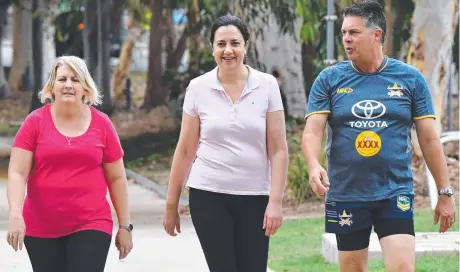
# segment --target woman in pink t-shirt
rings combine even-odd
[[[26,247],[34,272],[103,272],[112,236],[113,224],[110,206],[106,198],[108,188],[120,224],[115,241],[121,259],[126,257],[133,248],[130,219],[128,209],[127,182],[123,161],[123,153],[118,136],[108,116],[91,106],[101,104],[101,97],[93,81],[83,60],[73,56],[65,56],[58,59],[44,88],[39,94],[42,103],[51,98],[51,102],[29,114],[16,135],[13,145],[8,173],[9,226],[7,241],[15,250],[22,249],[22,243]],[[24,197],[27,184],[27,193]]]
[[[239,18],[232,16],[224,16],[219,18],[211,28],[210,40],[217,67],[211,71],[191,81],[185,94],[181,132],[173,160],[168,191],[167,205],[164,218],[164,227],[167,233],[173,236],[181,230],[178,212],[178,201],[185,179],[190,190],[189,199],[191,216],[209,268],[211,272],[266,272],[269,244],[269,237],[275,234],[282,224],[282,202],[288,162],[283,106],[278,83],[274,77],[245,65],[246,50],[249,38],[249,29]]]

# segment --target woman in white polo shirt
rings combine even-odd
[[[283,107],[279,87],[274,77],[245,65],[246,51],[249,35],[248,27],[237,17],[227,15],[219,18],[212,27],[210,40],[217,67],[213,70],[192,80],[187,88],[183,109],[183,116],[180,137],[174,156],[170,177],[167,204],[163,224],[167,233],[174,236],[181,231],[178,210],[178,200],[185,181],[190,189],[189,199],[191,216],[209,268],[211,272],[259,272],[266,271],[268,255],[269,239],[282,224],[282,202],[287,173],[288,157]]]

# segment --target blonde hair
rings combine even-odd
[[[64,65],[68,65],[75,74],[79,80],[83,87],[86,93],[85,97],[83,102],[92,105],[98,105],[102,103],[102,96],[98,90],[96,85],[88,70],[87,66],[84,61],[80,58],[75,56],[60,56],[57,60],[54,66],[48,79],[43,88],[38,95],[42,103],[46,103],[47,99],[54,101],[52,92],[56,78],[57,70],[60,66]]]

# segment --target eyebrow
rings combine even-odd
[[[61,75],[59,76],[56,77],[58,78],[65,78],[68,76]],[[76,76],[72,76],[69,78],[77,78],[78,80],[78,77]]]
[[[241,41],[238,39],[232,39],[231,41],[233,42],[234,41]],[[216,42],[225,42],[225,40],[219,40]]]
[[[342,33],[344,31],[349,31],[347,32],[352,31],[361,31],[357,28],[352,28],[350,29],[341,29]]]

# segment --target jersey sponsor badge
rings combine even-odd
[[[357,152],[361,155],[365,157],[369,157],[375,155],[380,151],[382,143],[380,136],[376,133],[372,131],[362,131],[357,137],[355,141],[355,147]]]

